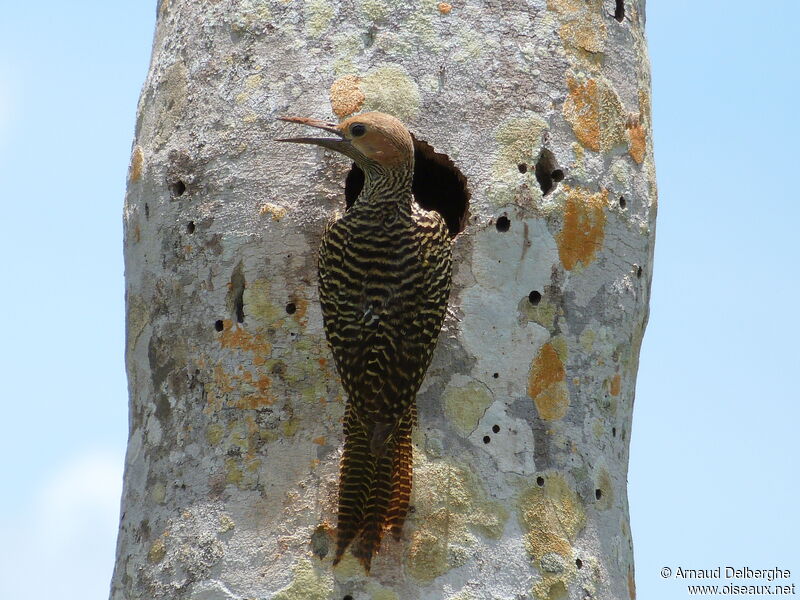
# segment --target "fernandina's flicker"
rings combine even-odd
[[[340,561],[348,545],[355,540],[352,551],[369,572],[372,556],[379,548],[383,531],[387,529],[399,540],[408,508],[412,482],[412,455],[411,432],[416,420],[415,397],[427,370],[446,311],[451,283],[451,240],[441,215],[421,209],[412,199],[412,181],[414,166],[414,143],[408,130],[395,117],[374,112],[357,115],[337,124],[301,117],[286,117],[281,120],[322,129],[335,137],[303,137],[280,140],[323,146],[350,157],[364,173],[364,185],[358,198],[343,216],[330,222],[324,233],[319,251],[319,293],[326,335],[348,399],[344,419],[344,448],[340,469],[337,535],[334,565]]]

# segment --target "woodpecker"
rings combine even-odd
[[[420,208],[411,196],[414,167],[414,143],[411,134],[399,120],[387,114],[368,111],[337,124],[304,117],[284,117],[280,120],[325,130],[334,137],[301,137],[279,140],[320,146],[336,151],[352,159],[364,173],[363,189],[345,215],[330,221],[323,234],[318,257],[319,294],[326,336],[347,397],[343,429],[344,447],[341,461],[334,566],[353,541],[352,552],[369,573],[372,556],[378,551],[385,528],[399,541],[408,509],[412,483],[412,429],[416,422],[416,395],[426,373],[446,313],[451,284],[452,259],[450,235],[441,214]]]

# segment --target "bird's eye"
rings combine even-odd
[[[350,132],[352,136],[356,137],[360,137],[366,133],[366,126],[360,123],[356,123],[350,127]]]

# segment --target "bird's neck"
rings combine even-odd
[[[410,212],[412,193],[413,167],[403,168],[366,170],[363,188],[355,204],[370,205],[383,205],[387,203],[396,203],[401,210],[408,209]]]

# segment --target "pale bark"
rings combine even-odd
[[[125,209],[130,429],[117,560],[111,598],[309,598],[398,599],[633,598],[633,558],[626,489],[630,427],[639,349],[645,325],[652,264],[656,195],[651,139],[649,70],[644,35],[644,1],[598,0],[412,2],[300,0],[161,1],[151,68],[141,96]],[[452,309],[418,400],[413,512],[400,542],[386,539],[368,578],[350,555],[332,570],[332,539],[344,400],[323,335],[316,288],[316,248],[326,220],[344,205],[343,184],[350,163],[325,151],[275,143],[290,127],[273,119],[283,113],[326,118],[367,109],[393,113],[440,152],[446,152],[467,177],[472,193],[468,226],[457,239]]]

